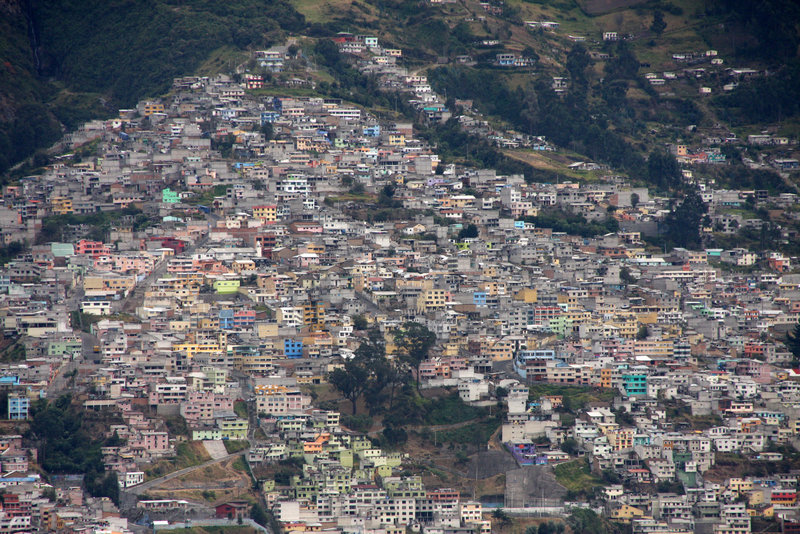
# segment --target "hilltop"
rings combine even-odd
[[[76,2],[8,0],[0,4],[0,48],[5,76],[0,76],[0,173],[90,118],[106,117],[144,97],[164,94],[175,76],[229,72],[247,58],[246,51],[281,42],[290,35],[322,40],[342,32],[379,35],[382,43],[402,49],[406,65],[429,73],[435,89],[456,98],[473,99],[479,110],[520,130],[548,135],[567,147],[597,159],[600,150],[580,135],[559,132],[565,122],[586,133],[586,120],[612,131],[610,164],[628,171],[640,170],[645,155],[652,147],[674,140],[683,128],[728,122],[758,132],[769,122],[784,135],[797,136],[797,68],[769,90],[778,97],[756,108],[752,98],[719,97],[728,66],[783,72],[797,62],[798,6],[788,0],[768,0],[758,10],[744,0],[709,0],[701,4],[687,0],[562,0],[554,2],[515,0],[481,3],[475,0],[448,2],[384,0],[244,0],[233,2],[161,0],[142,4],[119,0]],[[691,57],[713,49],[726,64],[709,72],[710,79],[687,78],[661,89],[644,82],[643,74],[679,73],[688,66],[680,56]],[[538,97],[555,76],[564,78],[574,100],[542,115]],[[493,63],[502,52],[526,59],[525,68],[499,69]],[[702,98],[698,95],[700,84],[713,84],[713,96]],[[587,114],[578,118],[573,107]]]

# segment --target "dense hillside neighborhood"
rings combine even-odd
[[[800,532],[800,289],[796,139],[771,130],[741,138],[724,125],[694,127],[690,141],[665,142],[641,162],[646,176],[622,171],[603,157],[589,158],[547,136],[521,132],[468,100],[436,92],[452,83],[451,72],[408,69],[402,50],[372,35],[339,32],[312,45],[342,76],[366,76],[379,100],[373,107],[334,92],[298,41],[255,51],[227,74],[175,77],[169,92],[67,132],[35,171],[3,184],[0,205],[0,319],[0,532],[126,533],[187,528],[200,532],[331,532],[351,534],[617,532],[634,534]],[[643,73],[642,83],[653,91],[706,75],[727,94],[758,71],[727,69],[715,50],[675,54],[681,70]],[[454,62],[524,70],[537,63],[530,53],[502,52],[479,58],[460,53]],[[564,99],[579,80],[553,76],[544,98]],[[560,31],[557,21],[524,21],[527,31]],[[605,32],[598,41],[623,40],[616,32]],[[487,2],[487,14],[504,8]]]

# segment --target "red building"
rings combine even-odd
[[[88,255],[96,258],[100,256],[107,255],[111,253],[109,248],[103,243],[99,241],[80,240],[75,247],[76,254],[83,255]]]
[[[216,518],[231,519],[237,519],[241,518],[243,519],[249,516],[249,504],[245,501],[234,501],[218,505],[217,505],[215,509]]]
[[[158,236],[149,238],[152,241],[160,241],[163,248],[169,248],[174,250],[176,254],[182,253],[186,247],[186,242],[172,237],[161,237]]]

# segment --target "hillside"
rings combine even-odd
[[[751,98],[697,98],[698,85],[706,80],[685,80],[667,90],[655,90],[643,81],[642,73],[683,69],[672,55],[714,49],[731,65],[778,70],[797,59],[799,8],[789,0],[764,0],[756,10],[748,0],[708,0],[700,4],[691,0],[510,0],[483,5],[476,0],[437,4],[422,0],[238,0],[232,3],[209,0],[98,1],[4,0],[0,4],[0,164],[0,174],[87,119],[108,116],[146,96],[164,93],[175,76],[228,71],[244,60],[246,50],[281,42],[288,34],[324,38],[342,31],[380,36],[382,42],[402,49],[407,66],[429,71],[436,90],[458,98],[475,99],[478,109],[525,132],[548,135],[564,146],[594,158],[612,148],[607,162],[628,171],[639,170],[650,147],[676,138],[672,128],[732,121],[738,126],[760,128],[757,117],[782,125],[784,135],[798,135],[796,68],[768,88],[779,97],[757,107]],[[531,68],[499,70],[490,64],[503,51],[531,59]],[[546,87],[555,75],[567,78],[572,99],[552,100]],[[586,121],[610,134],[602,147],[592,147],[596,129],[587,134]],[[526,22],[557,21],[557,29],[527,26]],[[604,43],[603,32],[617,32],[625,40]],[[470,58],[470,66],[452,64],[457,56]],[[443,61],[451,65],[433,71]]]
[[[142,97],[164,93],[175,77],[201,70],[211,72],[231,70],[247,48],[266,46],[284,38],[286,32],[299,32],[305,27],[305,19],[283,0],[239,0],[235,2],[165,0],[146,2],[84,0],[67,2],[48,0],[3,0],[0,4],[0,68],[6,71],[0,78],[0,172],[60,137],[63,128],[68,130],[91,118],[107,116],[121,107],[132,106]]]

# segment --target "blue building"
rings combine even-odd
[[[303,345],[302,341],[297,341],[288,338],[284,340],[284,351],[285,357],[292,359],[297,359],[302,357],[303,351]]]
[[[362,131],[363,135],[369,137],[379,137],[381,132],[380,125],[376,124],[375,125],[365,126]]]
[[[626,374],[622,376],[623,386],[627,395],[629,396],[638,395],[647,395],[647,377],[643,374]]]
[[[10,394],[8,398],[8,420],[27,420],[30,406],[30,401],[27,396],[20,394]]]
[[[280,113],[277,111],[263,111],[260,116],[260,121],[262,126],[267,123],[273,123],[280,118]]]
[[[234,322],[234,309],[223,309],[219,311],[219,325],[221,329],[232,329]]]

